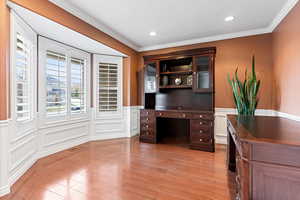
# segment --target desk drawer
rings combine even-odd
[[[155,120],[155,117],[145,116],[141,116],[140,119],[141,124],[153,124]]]
[[[142,136],[140,137],[154,138],[154,134],[155,136],[154,131],[150,130],[141,130],[140,135]]]
[[[213,143],[213,139],[209,136],[202,135],[198,134],[192,134],[191,137],[191,143],[193,144],[212,145]]]
[[[200,113],[198,114],[192,114],[192,119],[196,119],[209,120],[214,120],[214,115],[212,114],[204,114]]]
[[[155,117],[155,110],[146,109],[142,109],[141,111],[140,109],[140,116],[143,117]]]
[[[141,131],[154,131],[155,127],[154,128],[154,124],[141,123],[141,128],[140,126]]]
[[[199,119],[200,120],[190,120],[190,124],[191,130],[202,130],[204,127],[204,129],[211,128],[213,125],[213,121],[211,121]]]
[[[173,118],[182,119],[187,119],[191,118],[191,114],[190,113],[178,112],[161,111],[160,111],[157,111],[156,114],[157,117]]]

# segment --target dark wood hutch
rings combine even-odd
[[[165,54],[149,56],[144,56],[144,67],[140,79],[143,85],[142,90],[144,109],[141,110],[140,117],[140,142],[158,143],[167,132],[171,132],[175,134],[185,132],[187,136],[187,142],[192,149],[214,152],[214,67],[216,48],[205,48],[181,51]],[[170,122],[165,120],[170,118]]]

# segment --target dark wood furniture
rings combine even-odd
[[[228,155],[227,161],[229,170],[236,171],[237,199],[246,200],[293,200],[300,199],[300,122],[277,117],[264,117],[260,116],[254,117],[238,117],[230,114],[227,121],[228,137],[229,144],[227,149]]]
[[[145,109],[141,110],[140,117],[140,141],[151,143],[158,143],[167,131],[180,122],[173,119],[183,120],[187,120],[187,123],[182,122],[182,126],[172,129],[173,134],[185,132],[188,138],[188,142],[191,148],[206,151],[214,152],[214,64],[216,48],[204,48],[177,52],[162,55],[148,56],[144,57],[144,66],[140,82],[144,84],[142,94]],[[165,123],[162,119],[170,119],[169,123]],[[188,123],[188,126],[184,125]]]

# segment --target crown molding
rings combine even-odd
[[[281,10],[280,11],[276,16],[271,23],[268,28],[269,28],[270,32],[273,32],[280,23],[289,13],[298,2],[300,0],[288,0]]]
[[[264,28],[250,30],[225,34],[218,35],[206,37],[197,38],[189,40],[185,40],[181,41],[168,43],[149,46],[140,47],[127,39],[123,36],[117,33],[107,26],[99,22],[98,20],[63,0],[48,0],[51,2],[64,9],[77,17],[94,26],[98,29],[113,37],[123,43],[127,45],[135,50],[140,52],[160,49],[167,48],[189,45],[200,43],[210,42],[236,38],[249,36],[270,33],[272,33],[275,29],[280,23],[288,14],[297,3],[300,0],[288,0],[280,11],[268,26]]]
[[[126,45],[135,50],[138,51],[139,47],[135,44],[127,39],[123,36],[119,34],[114,31],[109,27],[104,24],[100,23],[97,19],[93,17],[88,14],[77,8],[71,4],[63,0],[48,0],[52,3],[58,6],[75,16],[98,29],[107,34]]]
[[[139,49],[140,52],[144,51],[148,51],[152,50],[168,48],[182,46],[195,44],[200,43],[210,42],[223,40],[236,38],[241,37],[249,36],[253,35],[257,35],[261,34],[270,33],[269,29],[268,28],[264,28],[262,29],[257,29],[246,31],[232,33],[219,35],[207,37],[199,38],[190,40],[186,40],[177,42],[168,43],[157,45],[150,46],[146,47],[143,47]]]

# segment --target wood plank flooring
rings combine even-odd
[[[182,147],[174,145],[160,144],[154,145],[139,142],[137,137],[130,139],[121,139],[104,141],[90,142],[56,154],[47,157],[40,160],[18,181],[13,185],[11,194],[0,199],[1,200],[229,200],[233,199],[233,175],[226,171],[226,157],[225,146],[217,145],[215,153],[210,153],[192,150]]]

